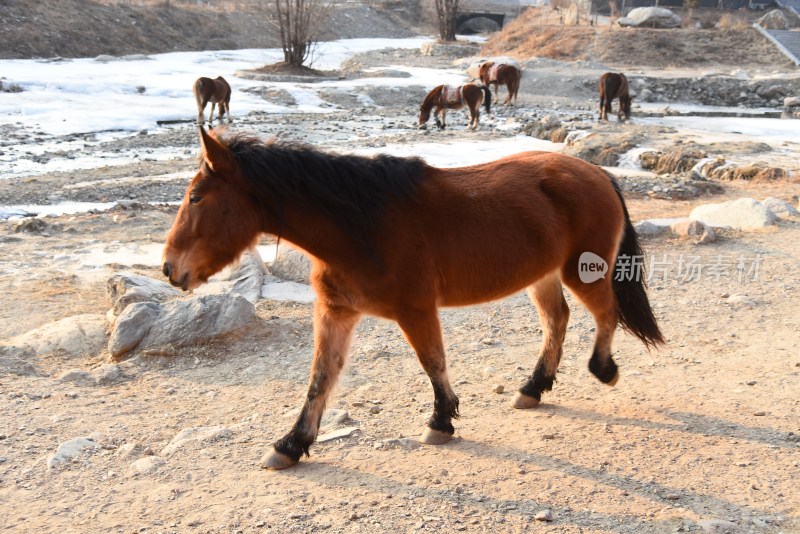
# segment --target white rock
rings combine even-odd
[[[668,9],[659,7],[639,7],[630,11],[627,16],[616,20],[620,26],[663,28],[675,28],[680,27],[682,18]]]
[[[131,476],[139,474],[148,474],[155,471],[166,462],[163,458],[156,456],[145,456],[131,463],[128,468],[128,475]]]
[[[359,428],[354,426],[349,426],[330,431],[326,433],[319,436],[316,441],[320,443],[351,436],[355,432],[359,430]]]
[[[71,357],[94,355],[100,352],[106,343],[107,337],[107,322],[104,314],[83,314],[62,319],[35,329],[9,340],[6,345],[16,347],[32,352],[36,356],[40,356],[57,353]]]
[[[721,203],[701,205],[692,210],[689,219],[700,221],[711,227],[729,227],[740,230],[760,229],[775,223],[776,217],[765,205],[751,198],[743,198]]]
[[[538,521],[550,522],[554,520],[555,516],[551,509],[546,509],[537,513],[533,518]]]
[[[781,219],[786,219],[800,215],[800,211],[796,209],[789,203],[783,200],[773,197],[768,197],[761,202],[774,214]]]
[[[84,451],[92,451],[97,449],[101,446],[93,440],[87,437],[78,437],[62,443],[58,447],[54,454],[50,455],[47,460],[47,464],[48,468],[52,469],[58,466],[59,464],[64,463],[79,455]]]

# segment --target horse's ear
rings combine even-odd
[[[210,168],[215,172],[224,172],[232,168],[233,160],[233,156],[228,148],[215,138],[217,137],[210,134],[201,126],[199,126],[203,159]]]

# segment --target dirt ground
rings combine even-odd
[[[417,443],[434,404],[430,384],[395,324],[367,317],[358,328],[349,362],[329,403],[332,421],[321,434],[344,428],[350,434],[316,444],[296,468],[278,473],[259,469],[261,455],[290,428],[304,399],[312,351],[311,304],[259,300],[256,319],[243,331],[199,345],[134,356],[116,363],[120,375],[88,386],[63,378],[70,369],[97,372],[112,363],[106,351],[72,356],[57,352],[32,360],[38,374],[0,372],[0,529],[9,532],[477,532],[652,533],[685,532],[800,533],[800,322],[793,296],[800,286],[800,223],[796,218],[753,232],[721,230],[715,243],[703,245],[669,234],[643,237],[643,246],[660,268],[651,271],[649,295],[668,344],[652,353],[621,330],[613,343],[622,378],[612,389],[588,373],[594,326],[590,315],[569,295],[571,317],[557,383],[536,410],[513,410],[509,400],[534,366],[543,333],[534,309],[523,293],[488,304],[441,311],[450,376],[462,404],[454,441],[439,447]],[[67,316],[107,313],[106,280],[123,270],[162,279],[156,267],[132,263],[89,269],[80,260],[96,247],[111,250],[161,245],[177,209],[164,203],[178,201],[195,166],[196,130],[190,122],[112,142],[118,149],[175,146],[176,159],[28,177],[0,181],[0,206],[68,201],[125,201],[110,211],[46,218],[43,225],[25,229],[16,221],[0,221],[0,341],[0,351],[19,335]],[[304,115],[235,117],[234,127],[335,148],[378,146],[388,143],[474,139],[458,115],[447,132],[415,130],[412,100],[388,102],[381,108],[347,108],[326,117]],[[776,182],[725,182],[723,194],[674,201],[627,192],[632,219],[685,216],[698,204],[737,198],[776,196],[796,203],[800,188],[795,178]],[[488,139],[517,135],[503,127],[507,120],[534,116],[539,95],[522,94],[517,110],[499,108],[476,134]],[[46,461],[62,442],[89,436],[97,446],[50,470]],[[548,99],[577,117],[590,116],[594,107],[582,93],[571,99]],[[678,143],[687,132],[646,128],[649,143],[662,146]],[[404,60],[396,55],[376,53],[358,59],[363,66]],[[788,166],[800,156],[796,143],[789,143],[774,159]],[[194,429],[203,438],[167,448],[184,429]],[[730,159],[751,157],[746,144],[730,144]],[[691,278],[682,269],[690,259],[706,267]],[[408,57],[408,61],[440,61],[443,68],[451,60]],[[109,147],[87,144],[82,150],[104,150]]]

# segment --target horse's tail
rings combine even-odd
[[[482,83],[481,88],[483,95],[483,101],[486,113],[490,115],[491,101],[491,93],[488,86]]]
[[[202,92],[202,88],[203,84],[202,82],[202,78],[198,78],[194,83],[193,88],[193,92],[196,100],[199,102],[201,98]]]
[[[522,74],[521,68],[516,70],[516,75],[513,80],[512,84],[513,88],[512,94],[515,101],[517,100],[517,96],[520,85]]]
[[[643,261],[644,257],[637,235],[633,226],[620,188],[615,178],[606,172],[620,201],[624,215],[624,233],[618,250],[613,273],[613,289],[618,301],[619,321],[623,328],[637,337],[650,349],[665,342],[653,312],[646,292],[645,275]],[[620,262],[619,258],[625,258],[627,262]]]

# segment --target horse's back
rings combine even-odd
[[[609,259],[616,253],[623,226],[622,206],[609,177],[599,168],[581,160],[555,153],[527,152],[484,164],[452,169],[427,168],[425,180],[420,183],[417,208],[406,206],[396,212],[392,227],[403,228],[404,235],[394,236],[395,250],[385,252],[400,262],[422,263],[428,260],[427,271],[435,273],[436,286],[426,289],[438,295],[438,304],[448,306],[469,304],[498,298],[522,289],[548,273],[563,268],[587,250]]]
[[[602,75],[599,80],[599,88],[601,96],[610,99],[612,99],[622,95],[627,95],[629,90],[626,76],[621,73],[617,73],[607,72]]]

